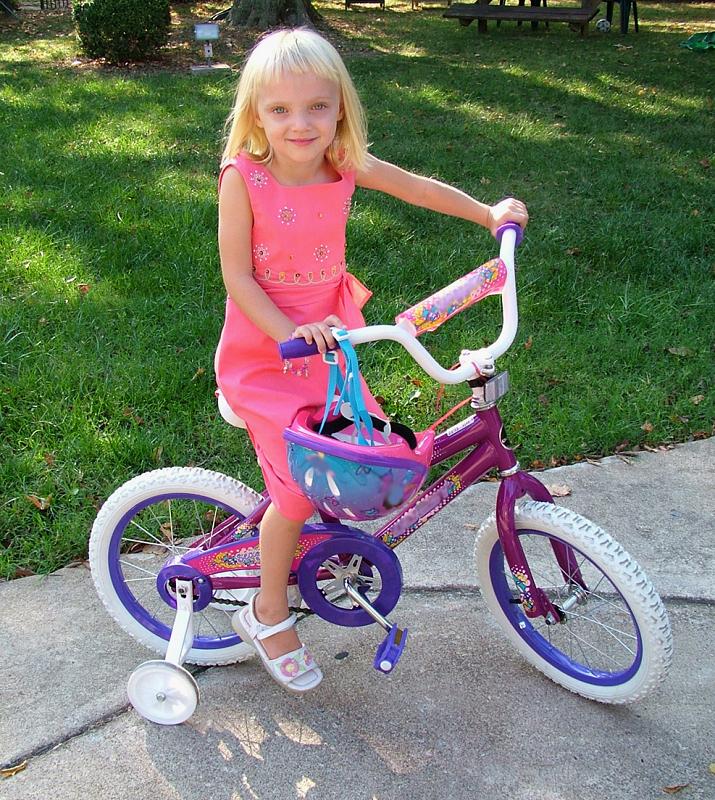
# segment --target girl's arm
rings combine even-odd
[[[508,198],[492,206],[481,203],[460,190],[431,178],[426,178],[406,171],[392,164],[380,160],[368,154],[366,167],[356,174],[356,184],[364,188],[382,191],[414,205],[471,221],[488,228],[494,235],[499,226],[509,221],[516,222],[524,227],[528,221],[528,214],[525,205],[520,201]]]
[[[277,341],[288,339],[295,329],[295,323],[282,313],[253,278],[251,235],[253,220],[248,193],[242,175],[234,168],[225,170],[221,184],[219,199],[219,218],[218,233],[220,260],[225,287],[230,298],[251,321],[266,334]]]
[[[235,169],[227,169],[222,178],[219,199],[219,216],[218,235],[221,266],[225,286],[230,298],[257,327],[276,341],[283,341],[295,336],[302,336],[309,344],[314,340],[321,352],[334,347],[335,342],[330,331],[330,326],[344,327],[339,317],[331,316],[322,321],[299,327],[277,307],[253,277],[251,238],[253,219],[248,193],[242,175]]]

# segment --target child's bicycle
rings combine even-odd
[[[522,471],[504,436],[497,401],[508,389],[507,374],[495,372],[494,361],[510,347],[518,328],[513,253],[522,233],[515,224],[501,230],[501,255],[399,316],[397,325],[371,326],[346,333],[351,345],[387,339],[401,342],[427,374],[444,384],[469,383],[473,415],[435,437],[430,466],[464,453],[464,458],[400,509],[372,535],[321,511],[321,522],[304,527],[293,562],[289,590],[291,609],[349,627],[376,623],[388,633],[377,649],[374,666],[383,673],[393,670],[406,644],[407,632],[387,618],[398,602],[402,586],[401,566],[394,549],[463,491],[494,469],[501,478],[494,514],[483,523],[476,537],[475,560],[482,595],[509,640],[526,659],[557,683],[588,698],[609,703],[629,703],[642,697],[663,680],[671,660],[672,642],[669,621],[660,598],[636,561],[602,529],[574,512],[555,506],[548,490],[535,478]],[[90,540],[90,561],[96,589],[111,615],[127,633],[164,657],[141,664],[129,678],[128,696],[140,715],[160,724],[177,724],[191,717],[200,696],[194,678],[181,664],[220,665],[243,660],[254,651],[232,631],[231,616],[259,586],[258,525],[270,500],[234,479],[205,469],[176,467],[149,472],[131,480],[112,493],[96,518]],[[458,368],[446,371],[417,341],[416,334],[432,329],[483,296],[501,293],[504,325],[495,344],[477,351],[463,350]],[[284,357],[299,357],[316,352],[299,339],[282,345]]]

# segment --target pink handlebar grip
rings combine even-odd
[[[497,258],[487,262],[466,275],[400,314],[395,319],[396,323],[408,322],[414,330],[414,335],[418,336],[425,332],[435,330],[448,319],[487,296],[499,293],[503,288],[506,282],[507,273],[505,264],[501,259]]]

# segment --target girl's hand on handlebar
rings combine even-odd
[[[529,220],[527,209],[524,203],[514,198],[507,198],[490,207],[488,219],[488,228],[494,237],[499,227],[509,222],[518,223],[523,230],[526,226]]]
[[[332,334],[330,328],[332,327],[345,328],[344,323],[335,315],[329,315],[321,322],[309,323],[298,326],[294,331],[291,338],[304,338],[308,344],[315,343],[320,353],[324,353],[336,347],[337,343]]]

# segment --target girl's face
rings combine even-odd
[[[262,128],[272,148],[274,161],[285,167],[298,166],[304,167],[315,163],[316,168],[322,163],[325,153],[335,137],[338,122],[343,116],[338,85],[334,82],[311,73],[303,74],[284,73],[278,80],[263,85],[258,93],[256,103],[256,119],[258,126]]]

